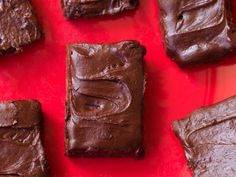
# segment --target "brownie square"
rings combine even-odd
[[[236,177],[236,150],[235,146],[236,142],[236,97],[232,97],[221,102],[208,107],[201,108],[194,112],[189,116],[187,118],[173,123],[173,129],[181,141],[182,145],[184,149],[188,164],[191,168],[193,172],[194,177]]]
[[[15,53],[21,51],[23,46],[30,44],[35,41],[39,39],[41,37],[41,33],[35,16],[29,1],[27,0],[3,0],[1,1],[0,2],[0,55],[12,53]]]
[[[99,44],[86,44],[84,43],[72,44],[68,46],[67,67],[67,105],[66,110],[67,114],[66,119],[66,154],[70,156],[85,157],[123,157],[127,156],[142,157],[144,154],[142,139],[143,141],[142,128],[144,83],[143,58],[145,54],[145,48],[136,41],[124,41],[119,43]]]
[[[164,42],[167,53],[175,62],[182,66],[203,62],[218,60],[225,55],[235,51],[236,43],[236,33],[235,26],[233,23],[231,11],[231,0],[167,0],[159,0],[159,18],[163,33]]]
[[[45,177],[47,173],[46,162],[44,153],[40,137],[41,106],[39,102],[35,101],[15,101],[11,102],[0,102],[0,157],[1,161],[0,166],[0,177]]]
[[[123,11],[128,10],[135,9],[137,6],[139,1],[137,0],[88,0],[61,0],[62,7],[64,14],[65,17],[69,19],[75,19],[79,17],[90,17],[95,16],[114,15]]]

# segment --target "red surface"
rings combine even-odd
[[[191,177],[190,173],[187,167],[185,159],[179,142],[171,130],[171,124],[173,120],[178,119],[185,116],[198,107],[210,104],[235,94],[236,88],[236,84],[234,74],[236,74],[236,55],[229,60],[215,64],[210,64],[188,69],[181,69],[168,58],[165,53],[162,45],[158,19],[157,6],[157,0],[141,0],[141,5],[136,11],[127,13],[123,15],[115,17],[98,18],[89,20],[67,21],[63,18],[59,4],[59,0],[31,0],[37,12],[45,34],[45,38],[31,46],[26,48],[23,53],[12,56],[0,58],[0,100],[26,99],[31,98],[38,99],[42,104],[45,117],[44,126],[44,144],[51,171],[51,177]],[[146,156],[144,160],[137,161],[132,159],[71,159],[64,156],[64,122],[65,110],[64,106],[65,98],[65,62],[66,52],[65,47],[67,43],[80,41],[93,42],[110,42],[119,41],[126,39],[134,39],[138,40],[147,47],[147,54],[145,59],[146,69],[148,76],[148,80],[145,98],[145,136]]]

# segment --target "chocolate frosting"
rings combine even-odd
[[[79,17],[87,17],[105,15],[113,15],[117,13],[119,13],[125,10],[128,10],[133,9],[137,6],[139,1],[137,0],[61,0],[62,7],[64,12],[64,17],[73,19]]]
[[[0,102],[0,147],[1,145],[0,157],[1,161],[0,166],[0,177],[42,177],[46,176],[46,162],[43,149],[41,142],[40,137],[39,125],[41,117],[41,107],[39,102],[35,101],[15,101],[13,102]]]
[[[235,50],[236,42],[236,38],[235,27],[232,22],[230,0],[159,0],[160,17],[160,21],[164,37],[165,44],[165,48],[169,56],[176,62],[181,65],[186,65],[191,63],[202,62],[212,60],[221,57],[226,54],[233,52]]]
[[[186,157],[189,165],[192,169],[195,177],[207,177],[211,176],[218,177],[236,177],[236,151],[235,147],[236,139],[236,133],[235,129],[236,125],[236,97],[232,97],[214,105],[208,107],[202,108],[194,112],[184,120],[173,122],[173,128],[175,132],[180,139],[185,152]]]
[[[142,108],[144,84],[144,80],[142,60],[145,53],[145,48],[135,41],[124,41],[124,42],[109,44],[73,44],[68,47],[68,82],[67,109],[66,130],[67,134],[66,147],[68,155],[87,156],[120,156],[133,155],[140,156],[142,149]]]
[[[17,52],[21,50],[22,46],[29,44],[36,40],[38,40],[41,36],[41,35],[36,18],[33,12],[32,7],[29,2],[28,0],[0,0],[0,55],[5,54]]]

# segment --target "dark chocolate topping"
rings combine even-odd
[[[137,0],[61,0],[62,8],[63,6],[64,15],[66,18],[70,18],[85,17],[93,16],[106,15],[113,15],[117,13],[119,13],[125,10],[128,10],[133,9],[137,6],[139,1]]]
[[[78,156],[116,156],[135,155],[135,151],[142,148],[142,104],[144,85],[144,80],[142,60],[146,50],[137,42],[133,41],[127,41],[114,44],[73,44],[68,47],[68,77],[67,128],[67,150],[70,155],[79,151]]]
[[[28,0],[0,0],[0,54],[14,53],[21,50],[21,47],[25,45],[29,44],[36,40],[38,40],[41,36],[41,35],[36,18],[33,12],[32,7],[29,2]]]
[[[10,177],[8,176],[16,177],[31,177],[33,176],[38,177],[42,177],[46,176],[46,162],[43,149],[40,138],[39,124],[41,117],[41,107],[39,102],[35,101],[17,101],[13,102],[0,102],[0,148],[1,146],[0,155],[1,162],[0,165],[0,177]]]
[[[160,20],[163,32],[166,50],[170,57],[180,65],[185,65],[191,63],[202,62],[212,60],[221,57],[226,54],[230,53],[234,51],[236,46],[236,38],[235,27],[232,22],[230,0],[159,0]]]
[[[236,176],[236,150],[235,146],[236,142],[236,97],[233,97],[216,104],[208,107],[202,108],[198,110],[193,113],[187,118],[183,120],[174,122],[173,128],[177,135],[180,139],[184,149],[186,157],[188,161],[189,166],[192,168],[194,176],[199,177],[199,176],[204,177],[214,176],[215,177],[232,177]]]

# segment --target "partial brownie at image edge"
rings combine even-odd
[[[40,39],[42,35],[41,30],[41,28],[40,28],[33,9],[29,1],[27,0],[6,0],[4,1],[0,1],[0,37],[0,55],[12,54],[15,53],[19,52],[23,50],[22,47],[23,47],[32,43]]]
[[[43,147],[42,148],[40,125],[42,120],[41,106],[39,102],[35,100],[23,100],[19,101],[10,101],[0,102],[0,144],[1,148],[0,153],[0,157],[1,161],[0,166],[0,176],[19,176],[30,177],[35,176],[40,177],[44,177],[48,176],[48,168]]]
[[[181,66],[188,66],[194,64],[207,63],[224,59],[225,55],[235,54],[236,44],[236,30],[232,15],[231,0],[204,1],[190,0],[182,0],[178,1],[174,0],[158,0],[159,10],[159,19],[163,36],[164,46],[169,57],[174,61]]]
[[[138,5],[139,4],[139,0],[109,0],[99,1],[101,0],[94,1],[86,0],[82,2],[83,1],[77,0],[60,0],[63,12],[65,18],[70,19],[76,19],[80,17],[89,17],[100,16],[115,15],[120,13],[124,11],[131,10],[135,9]]]
[[[236,151],[235,147],[236,139],[236,96],[234,96],[218,103],[213,105],[201,108],[195,111],[186,118],[182,120],[176,121],[173,124],[173,129],[177,136],[180,140],[185,153],[188,164],[192,171],[194,177],[206,177],[213,176],[218,177],[223,176],[232,177],[236,176]]]
[[[143,137],[143,99],[145,79],[144,78],[143,59],[146,52],[145,48],[136,41],[123,41],[116,43],[92,44],[83,43],[69,44],[67,51],[67,91],[66,114],[65,141],[66,155],[73,157],[131,157],[140,158],[144,156]]]

